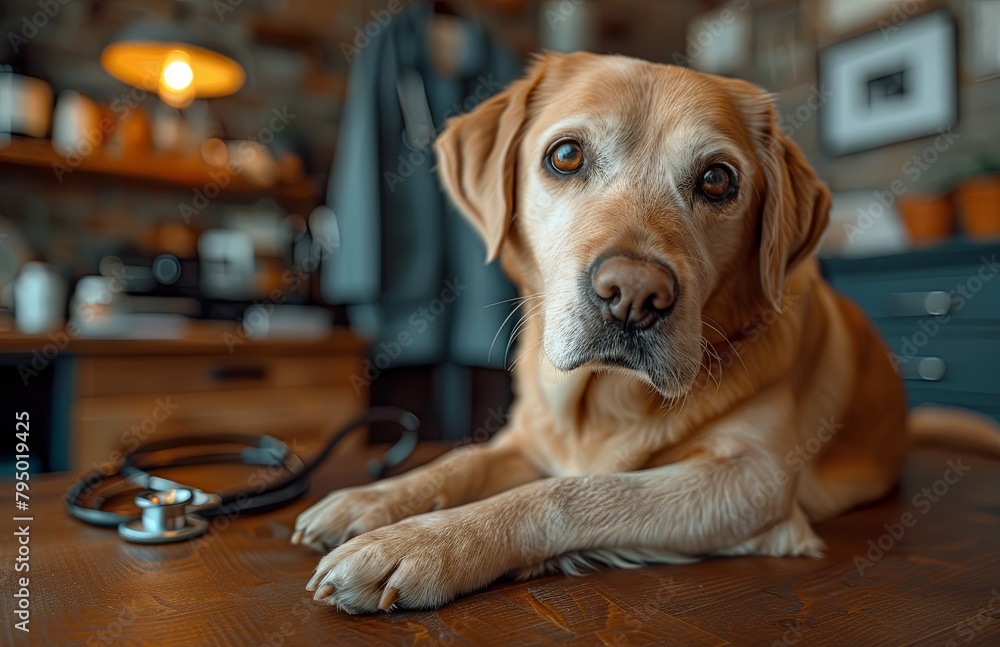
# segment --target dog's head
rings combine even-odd
[[[466,115],[453,119],[436,142],[440,175],[448,193],[485,239],[489,260],[501,255],[505,268],[525,294],[542,294],[543,349],[552,365],[566,372],[585,365],[619,367],[651,383],[664,396],[675,397],[688,391],[702,367],[703,316],[724,299],[733,301],[747,317],[780,303],[787,275],[813,251],[826,224],[830,196],[795,145],[779,130],[769,96],[748,83],[622,57],[575,54],[540,56],[525,77]]]

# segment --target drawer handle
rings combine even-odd
[[[943,291],[930,291],[926,292],[892,293],[888,306],[889,314],[893,316],[905,317],[930,315],[937,316],[945,315],[950,312],[952,303],[950,295]]]
[[[909,380],[938,381],[944,378],[946,371],[946,365],[945,360],[939,357],[910,357],[911,361],[904,364],[902,372],[903,378]]]
[[[246,380],[263,381],[266,377],[267,372],[264,366],[251,366],[217,366],[211,370],[211,376],[214,380],[224,382],[231,381]]]

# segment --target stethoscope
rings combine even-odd
[[[67,511],[82,522],[101,527],[117,527],[120,536],[127,541],[148,544],[170,543],[199,537],[206,532],[211,517],[277,509],[302,496],[309,488],[308,475],[325,460],[337,444],[350,432],[362,426],[379,422],[395,423],[404,428],[400,438],[382,457],[369,463],[368,470],[372,478],[378,479],[409,456],[416,444],[419,420],[410,412],[392,407],[373,407],[338,429],[315,456],[306,463],[282,441],[273,437],[242,434],[217,434],[174,438],[146,444],[129,453],[117,463],[108,463],[86,474],[66,492]],[[264,485],[220,493],[208,493],[150,473],[157,470],[176,467],[228,463],[275,468],[284,472],[284,476]],[[134,499],[140,514],[129,515],[103,510],[104,504],[111,498],[136,489],[141,490]],[[207,453],[170,457],[186,450],[211,446],[243,446],[239,452]]]

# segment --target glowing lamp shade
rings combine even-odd
[[[161,28],[154,32],[127,34],[108,45],[101,54],[101,65],[114,77],[130,85],[158,94],[164,102],[176,108],[184,108],[196,98],[217,98],[239,91],[246,79],[244,69],[236,59],[219,51],[181,40],[156,38],[163,35]]]

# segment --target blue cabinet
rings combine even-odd
[[[859,304],[881,331],[892,351],[894,365],[906,384],[911,406],[924,403],[934,403],[971,408],[1000,420],[1000,243],[980,244],[963,241],[889,256],[851,259],[827,259],[822,262],[824,274],[836,289]]]

